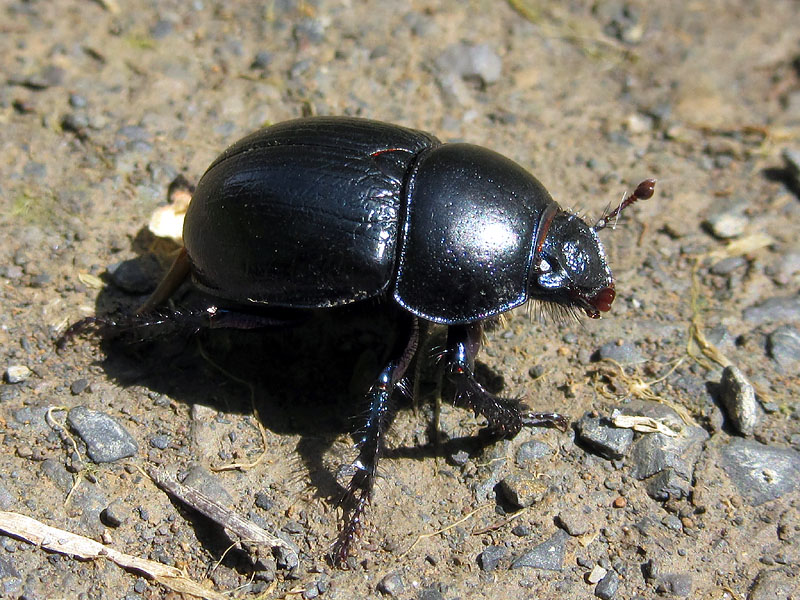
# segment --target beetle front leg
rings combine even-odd
[[[417,319],[412,317],[405,335],[400,338],[392,359],[382,371],[368,393],[369,410],[367,419],[357,443],[359,454],[351,466],[353,473],[342,501],[344,524],[332,550],[332,560],[336,566],[344,567],[353,544],[360,534],[363,518],[371,496],[377,473],[377,465],[384,446],[385,435],[396,413],[396,406],[392,400],[392,394],[402,379],[417,349],[419,337],[419,328]]]
[[[500,437],[510,437],[519,432],[523,425],[528,426],[550,425],[565,430],[567,425],[567,418],[557,413],[545,413],[521,412],[519,402],[515,400],[496,397],[483,388],[474,378],[474,363],[481,346],[482,326],[479,322],[466,325],[450,326],[448,330],[446,374],[456,387],[456,402],[461,402],[488,420],[488,428],[491,433]]]

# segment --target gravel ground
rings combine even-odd
[[[240,597],[343,598],[712,598],[787,599],[800,597],[800,240],[800,14],[795,1],[541,3],[449,0],[404,3],[340,0],[250,2],[104,0],[4,1],[0,1],[0,314],[0,369],[0,507],[179,569],[208,589]],[[476,436],[483,422],[444,403],[435,435],[430,401],[401,411],[392,430],[366,531],[349,570],[332,569],[325,557],[337,531],[338,466],[353,459],[349,436],[362,392],[388,343],[380,316],[357,310],[282,332],[171,332],[116,343],[77,339],[58,354],[53,343],[66,325],[89,314],[124,314],[142,300],[164,271],[168,252],[147,233],[146,223],[178,174],[193,182],[225,146],[262,125],[309,114],[347,114],[389,121],[493,148],[531,169],[562,205],[595,217],[646,176],[659,179],[656,195],[603,235],[617,279],[618,302],[603,320],[559,323],[520,310],[490,336],[479,366],[481,380],[496,392],[522,396],[532,409],[564,412],[574,424],[567,432],[532,428],[502,442],[486,443]],[[83,561],[0,535],[0,598],[177,598],[180,594],[108,561]],[[300,564],[292,569],[265,551],[256,563],[218,528],[168,497],[142,471],[162,468],[300,547]],[[655,418],[661,431],[635,431],[618,419],[627,416]],[[435,396],[433,377],[421,370],[422,398]],[[250,469],[217,470],[260,458]]]

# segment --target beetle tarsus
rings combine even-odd
[[[331,555],[332,562],[339,567],[345,568],[353,545],[362,530],[362,521],[372,493],[377,473],[377,465],[384,446],[385,435],[396,413],[396,406],[392,399],[393,391],[401,388],[405,373],[418,347],[419,331],[417,318],[411,318],[410,326],[406,335],[400,339],[394,357],[381,372],[367,394],[369,410],[365,426],[361,431],[357,445],[360,452],[350,468],[354,472],[341,502],[344,524],[333,547]]]
[[[93,316],[91,317],[86,317],[70,325],[58,338],[55,343],[57,351],[62,351],[74,338],[86,334],[103,336],[103,331],[115,327],[116,323],[112,320]]]
[[[553,412],[524,412],[520,415],[522,420],[522,424],[527,427],[538,427],[542,426],[549,427],[554,427],[563,432],[567,431],[569,423],[568,419],[563,415]]]
[[[496,397],[483,388],[474,378],[474,360],[480,348],[482,333],[481,323],[462,326],[451,326],[448,331],[448,341],[446,374],[456,387],[456,402],[465,405],[488,420],[488,428],[491,433],[499,437],[511,437],[518,433],[523,426],[553,426],[565,432],[569,421],[562,415],[550,412],[540,413],[520,411],[520,401],[513,399]]]
[[[519,401],[497,397],[488,392],[474,379],[474,362],[481,345],[482,329],[480,322],[466,325],[451,326],[448,331],[446,374],[456,387],[456,403],[465,405],[488,420],[489,432],[499,437],[510,437],[519,432],[523,425],[519,409]]]

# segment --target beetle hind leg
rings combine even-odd
[[[402,388],[404,375],[417,349],[419,336],[419,329],[417,319],[412,317],[406,335],[400,338],[392,359],[382,371],[368,392],[367,397],[369,408],[365,426],[361,429],[357,444],[359,451],[357,458],[350,466],[349,471],[353,473],[341,502],[344,524],[332,549],[331,558],[336,566],[345,567],[353,545],[361,531],[363,518],[371,496],[377,474],[377,465],[384,446],[385,435],[396,413],[396,405],[392,400],[393,390]]]
[[[511,437],[518,433],[523,426],[536,426],[547,425],[565,429],[567,425],[566,418],[557,413],[535,413],[520,410],[521,405],[518,400],[497,397],[487,391],[474,377],[474,362],[481,345],[482,326],[479,322],[467,325],[450,326],[448,330],[446,374],[449,379],[456,386],[456,402],[465,405],[488,420],[488,428],[491,433],[499,437]]]

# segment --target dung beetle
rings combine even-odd
[[[165,278],[136,314],[154,313],[189,275],[195,286],[215,299],[216,305],[207,309],[209,327],[270,327],[269,310],[281,311],[280,322],[295,309],[322,309],[380,298],[399,311],[399,342],[367,394],[369,410],[357,441],[358,454],[343,504],[344,523],[332,553],[335,564],[343,565],[360,530],[374,483],[386,432],[395,414],[393,392],[400,386],[418,346],[419,319],[448,326],[444,373],[454,384],[457,401],[487,418],[489,430],[498,436],[513,436],[525,425],[547,424],[565,426],[559,414],[521,412],[519,402],[490,395],[474,378],[473,371],[485,322],[532,299],[574,311],[581,310],[594,319],[610,309],[615,296],[614,283],[598,233],[630,203],[653,196],[655,180],[646,180],[613,211],[606,213],[593,227],[559,207],[539,181],[514,162],[488,149],[464,143],[443,144],[431,134],[377,121],[342,117],[318,117],[293,120],[264,128],[234,143],[212,163],[198,183],[186,214],[183,231],[184,246]]]

